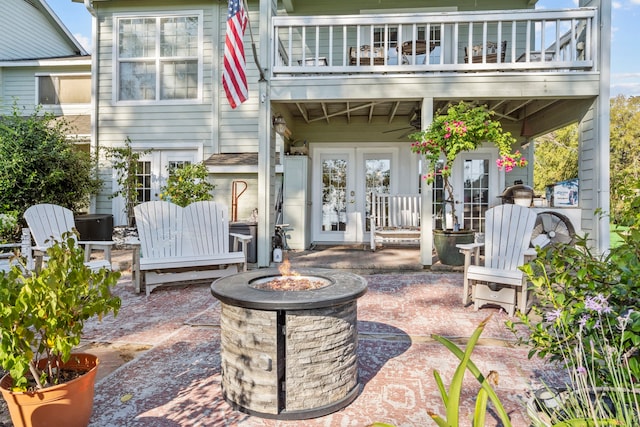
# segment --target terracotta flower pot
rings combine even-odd
[[[78,353],[72,355],[69,361],[63,365],[64,369],[74,370],[87,373],[71,381],[34,392],[14,392],[10,390],[13,382],[8,373],[0,381],[0,390],[8,406],[12,421],[15,427],[55,425],[73,427],[86,427],[89,422],[93,406],[95,378],[99,361],[97,357],[90,354]]]

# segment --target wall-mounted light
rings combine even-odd
[[[286,136],[288,138],[292,135],[289,129],[287,128],[285,119],[279,114],[278,114],[273,117],[272,121],[274,129],[276,133],[282,136]]]

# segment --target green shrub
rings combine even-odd
[[[522,268],[530,281],[535,300],[531,315],[520,314],[520,323],[525,325],[527,332],[523,335],[516,332],[521,340],[531,346],[529,356],[549,357],[564,364],[570,369],[576,368],[574,360],[563,357],[564,348],[576,347],[582,342],[585,346],[586,365],[592,367],[596,386],[613,386],[615,381],[603,354],[598,349],[613,342],[628,359],[630,382],[637,383],[640,379],[640,359],[638,355],[640,340],[640,194],[636,192],[629,211],[623,214],[629,229],[621,235],[622,242],[607,254],[599,255],[593,253],[586,237],[579,239],[575,245],[553,245],[539,251],[537,259]],[[617,325],[620,319],[628,319],[624,333],[618,328],[603,328],[604,324]],[[515,324],[510,323],[511,328],[516,331]]]
[[[166,185],[161,190],[160,198],[178,205],[184,207],[194,202],[213,200],[213,196],[212,192],[215,186],[207,181],[208,173],[206,166],[202,163],[196,164],[186,164],[169,172],[169,177]]]
[[[0,116],[0,212],[16,211],[19,219],[29,206],[40,203],[55,203],[77,212],[88,206],[90,196],[98,193],[103,183],[95,175],[96,163],[89,153],[81,151],[73,142],[67,139],[67,135],[71,133],[70,127],[63,118],[57,118],[48,113],[40,114],[40,109],[27,116],[20,115],[20,111],[15,106],[12,115]]]

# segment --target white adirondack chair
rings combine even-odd
[[[529,249],[532,233],[536,219],[536,213],[528,208],[512,204],[503,204],[487,210],[485,218],[485,244],[471,244],[457,245],[465,257],[463,304],[467,305],[472,299],[475,311],[485,304],[493,304],[503,307],[512,317],[516,308],[524,312],[527,306],[527,287],[525,274],[517,268],[525,264],[525,256],[535,255],[535,250]],[[479,248],[485,246],[484,265],[480,265]],[[474,264],[470,262],[474,257]]]
[[[24,217],[31,232],[35,245],[32,249],[34,253],[35,267],[37,269],[41,267],[46,251],[55,241],[59,241],[64,233],[75,231],[75,223],[72,211],[59,205],[51,204],[37,204],[28,208],[24,213]],[[85,250],[85,265],[89,266],[92,270],[98,270],[101,268],[106,268],[111,269],[111,248],[114,243],[113,241],[77,241]],[[91,251],[98,250],[104,251],[104,259],[91,260]]]
[[[151,201],[137,205],[134,210],[140,245],[135,248],[133,270],[135,287],[139,293],[145,285],[147,296],[156,287],[189,280],[200,280],[225,276],[236,273],[239,266],[246,270],[246,247],[252,236],[229,233],[229,219],[227,206],[211,201],[205,201],[193,203],[184,208],[166,201]],[[236,238],[233,252],[229,247],[229,236]],[[243,244],[242,250],[237,250],[237,241]]]

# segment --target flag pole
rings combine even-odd
[[[254,59],[260,75],[260,82],[266,81],[263,70],[260,64],[258,57],[255,43],[252,31],[249,13],[248,5],[246,0],[242,0],[245,7],[248,24],[250,34],[252,50]]]

